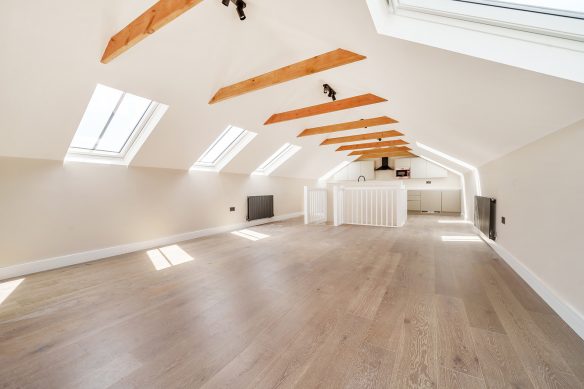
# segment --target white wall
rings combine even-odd
[[[474,198],[477,194],[476,183],[475,179],[476,177],[472,171],[469,171],[464,174],[465,181],[464,179],[464,186],[466,205],[467,215],[465,219],[472,222],[474,219]],[[479,175],[480,178],[480,172]]]
[[[584,119],[479,168],[483,194],[497,199],[497,243],[510,253],[550,291],[584,320],[584,253],[582,242],[584,231],[584,156],[582,149],[584,142]],[[472,188],[471,176],[467,174],[467,186]],[[506,225],[501,224],[501,216],[506,216]]]
[[[155,239],[198,230],[241,223],[246,220],[246,195],[275,194],[275,215],[282,215],[303,211],[303,186],[313,184],[309,181],[277,177],[266,177],[235,174],[223,174],[148,168],[129,168],[117,166],[70,163],[64,165],[58,162],[28,159],[0,158],[0,268],[52,257]],[[229,212],[229,206],[236,206],[236,212]]]

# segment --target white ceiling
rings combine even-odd
[[[318,147],[324,136],[295,138],[303,128],[384,115],[396,118],[400,124],[345,132],[341,135],[378,130],[396,129],[406,133],[406,140],[421,142],[477,166],[503,155],[534,140],[584,118],[584,85],[377,34],[365,1],[303,0],[249,0],[246,10],[249,19],[240,23],[233,7],[225,8],[219,0],[206,0],[107,65],[98,62],[109,38],[156,1],[151,0],[59,1],[39,0],[32,2],[5,0],[0,18],[0,86],[0,155],[31,158],[63,159],[96,83],[100,83],[168,104],[170,108],[131,164],[137,166],[188,169],[229,123],[260,134],[223,171],[249,174],[286,141],[301,145],[303,149],[273,174],[282,176],[317,178],[346,158],[346,153],[334,153],[336,146]],[[368,56],[366,60],[211,105],[207,102],[218,88],[338,48],[343,48]],[[323,82],[331,84],[341,98],[370,92],[389,99],[387,103],[267,126],[262,125],[271,114],[329,101],[322,91]]]

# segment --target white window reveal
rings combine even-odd
[[[192,170],[214,171],[219,172],[240,152],[254,139],[257,134],[234,126],[229,126],[209,147],[195,163],[191,169]]]
[[[537,13],[581,19],[584,19],[584,2],[580,0],[496,0],[454,0],[459,1],[480,4],[503,8],[513,9]]]
[[[415,16],[406,12],[410,11],[420,13],[432,14],[438,17],[447,17],[506,29],[510,31],[521,31],[532,34],[562,39],[562,41],[549,39],[545,40],[534,38],[537,42],[579,50],[583,49],[582,43],[584,39],[584,2],[577,0],[508,0],[504,1],[494,0],[392,0],[395,11],[404,10],[407,15]],[[517,35],[509,35],[512,37],[528,39],[527,36]]]
[[[285,162],[301,149],[300,146],[289,144],[291,143],[286,143],[279,149],[258,168],[251,174],[258,175],[269,175],[272,173]]]
[[[66,161],[71,161],[114,164],[128,165],[167,109],[166,105],[141,97],[99,84],[98,84],[92,96],[67,153]]]

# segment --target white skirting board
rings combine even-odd
[[[579,336],[584,340],[584,316],[572,306],[563,300],[542,280],[513,255],[503,247],[496,242],[490,239],[475,227],[475,229],[486,243],[490,245],[493,250],[534,290]]]
[[[253,226],[290,219],[303,216],[303,212],[297,212],[288,214],[276,216],[272,218],[259,220],[231,225],[217,227],[189,232],[153,240],[133,243],[77,253],[56,257],[34,261],[2,268],[0,268],[0,280],[24,276],[31,274],[65,267],[134,252],[173,244],[198,238],[231,231]]]

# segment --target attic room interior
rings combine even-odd
[[[584,256],[582,252],[584,171],[584,3],[576,0],[187,0],[3,1],[0,22],[0,388],[584,388]]]

